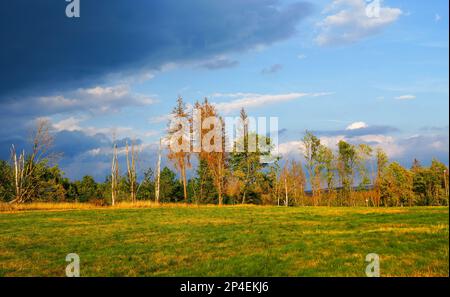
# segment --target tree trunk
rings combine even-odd
[[[287,180],[285,176],[285,178],[285,206],[288,206],[288,193]]]
[[[187,185],[186,176],[185,167],[183,164],[183,167],[181,169],[182,178],[183,186],[184,197],[184,201],[185,203],[189,202],[187,200],[188,197],[187,196]]]
[[[157,173],[155,187],[155,202],[158,203],[159,203],[160,197],[160,176],[161,158],[161,139],[160,139],[158,156],[157,167]]]
[[[221,184],[219,182],[218,189],[218,194],[219,198],[218,196],[219,200],[219,206],[222,206],[223,203],[222,190]]]

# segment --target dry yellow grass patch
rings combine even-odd
[[[93,204],[87,203],[71,203],[61,202],[57,203],[41,202],[33,202],[35,203],[16,204],[0,203],[0,212],[7,212],[7,213],[23,211],[38,210],[63,210],[84,209],[90,209],[101,208]]]
[[[442,231],[448,230],[448,226],[445,226],[441,224],[440,224],[433,226],[413,227],[395,226],[397,225],[383,226],[370,230],[365,231],[367,232],[394,232],[398,234],[401,233],[438,233]]]
[[[401,209],[395,208],[391,208],[382,207],[378,208],[374,208],[360,209],[355,210],[354,213],[361,214],[374,214],[378,213],[389,214],[393,214],[406,213],[408,212],[408,208]]]
[[[220,226],[227,225],[234,225],[239,223],[235,221],[237,220],[227,219],[217,218],[213,218],[207,217],[209,218],[185,218],[179,219],[176,221],[169,221],[159,222],[160,225],[178,225],[182,224],[191,226],[194,225],[202,226],[203,225],[216,225]]]
[[[162,208],[160,207],[169,208],[204,208],[219,207],[218,205],[212,204],[202,205],[183,203],[156,203],[152,201],[139,201],[135,202],[120,202],[113,206],[101,206],[91,203],[63,202],[38,202],[19,204],[12,204],[0,202],[0,212],[7,213],[11,213],[23,211],[42,210],[50,211],[88,209],[122,209],[145,208]],[[223,205],[222,207],[252,207],[248,205]]]

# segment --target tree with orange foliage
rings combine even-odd
[[[175,168],[179,171],[183,187],[184,201],[188,202],[187,185],[186,170],[191,167],[190,159],[191,147],[190,142],[191,122],[192,122],[182,98],[180,96],[177,100],[177,104],[173,110],[171,122],[169,124],[168,134],[169,138],[169,152],[168,157],[174,164]]]
[[[195,109],[199,114],[201,119],[201,123],[197,130],[194,126],[194,133],[200,133],[197,138],[201,145],[200,149],[198,153],[199,161],[205,161],[214,181],[218,196],[218,204],[223,205],[223,194],[225,190],[225,179],[227,172],[227,154],[225,150],[225,127],[223,119],[218,114],[214,106],[210,104],[206,98],[202,103],[197,102],[195,105]]]

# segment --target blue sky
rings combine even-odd
[[[43,116],[52,121],[56,137],[55,148],[65,152],[60,163],[67,176],[77,179],[88,173],[101,180],[108,173],[112,131],[120,139],[137,137],[142,148],[140,167],[154,166],[156,144],[167,125],[166,117],[179,95],[191,104],[206,97],[219,106],[224,115],[237,115],[240,107],[246,108],[251,116],[279,116],[280,150],[287,158],[300,158],[300,140],[305,129],[315,131],[327,145],[334,147],[340,138],[356,143],[364,142],[383,147],[393,159],[408,165],[415,156],[427,165],[434,156],[448,164],[449,42],[448,0],[424,1],[382,1],[378,17],[368,17],[364,8],[373,1],[355,0],[335,0],[307,2],[266,0],[232,1],[133,1],[81,1],[81,15],[79,19],[67,19],[64,14],[66,2],[55,0],[36,1],[31,4],[18,0],[11,4],[2,3],[0,13],[0,36],[3,40],[0,55],[0,123],[3,128],[0,134],[0,157],[7,159],[11,143],[24,145],[26,134],[35,119]]]

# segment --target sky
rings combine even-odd
[[[250,116],[278,117],[279,135],[279,151],[284,157],[301,159],[300,145],[305,129],[311,130],[320,137],[322,143],[334,148],[339,140],[382,147],[392,160],[409,167],[414,157],[427,166],[434,156],[448,165],[449,129],[449,1],[347,0],[295,1],[291,0],[189,0],[128,1],[122,0],[80,0],[80,18],[68,18],[65,13],[68,3],[63,0],[9,0],[0,3],[0,159],[9,159],[11,143],[26,149],[30,131],[38,118],[49,119],[55,136],[54,150],[64,153],[58,162],[67,177],[76,180],[89,173],[101,182],[110,169],[112,138],[114,134],[120,146],[134,138],[140,149],[138,167],[142,170],[155,165],[158,139],[164,135],[168,118],[178,96],[182,96],[188,105],[207,97],[224,116],[237,116],[241,107],[245,108]]]

